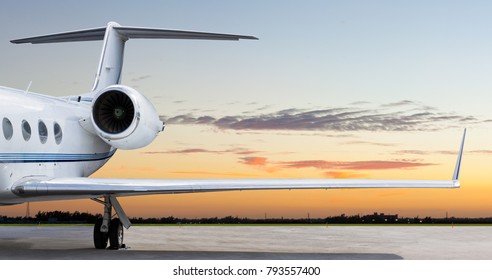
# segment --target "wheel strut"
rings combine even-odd
[[[109,227],[112,215],[112,205],[109,196],[105,196],[104,199],[104,208],[103,219],[100,230],[102,232],[108,233],[109,231]]]

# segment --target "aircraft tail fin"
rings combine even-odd
[[[13,40],[10,42],[15,44],[30,43],[34,44],[67,42],[88,41],[104,40],[101,56],[92,91],[96,92],[111,85],[120,83],[125,42],[129,39],[139,39],[143,38],[152,39],[189,39],[212,40],[231,40],[250,39],[257,40],[257,37],[250,36],[189,31],[150,28],[121,26],[117,23],[109,22],[106,27],[66,32],[46,35]]]
[[[457,160],[452,180],[458,181],[459,179],[460,170],[461,166],[462,157],[464,146],[465,139],[466,133],[466,129],[465,127],[463,134],[463,135]]]

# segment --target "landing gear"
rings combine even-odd
[[[119,219],[118,218],[114,218],[110,223],[109,232],[110,249],[119,249],[124,247],[123,240],[123,235],[124,237],[123,230],[123,226]]]
[[[109,226],[109,232],[101,232],[101,226],[103,222],[103,218],[99,218],[95,224],[94,229],[94,245],[96,249],[106,249],[108,244],[109,239],[109,249],[118,249],[126,247],[123,243],[124,233],[123,226],[120,219],[116,218],[112,219]]]
[[[96,222],[94,228],[93,238],[94,240],[94,245],[96,249],[105,249],[107,246],[108,241],[109,237],[108,232],[101,232],[101,226],[103,222],[103,218],[99,218]]]
[[[124,232],[124,228],[129,228],[131,224],[118,201],[117,201],[115,197],[105,196],[103,201],[99,199],[92,199],[104,205],[104,211],[103,218],[99,218],[95,223],[93,237],[95,249],[106,249],[108,245],[108,239],[109,241],[109,249],[116,249],[125,248],[125,244],[123,242]],[[119,218],[113,218],[111,221],[112,214],[111,214],[113,207]]]

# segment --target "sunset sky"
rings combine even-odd
[[[94,177],[129,178],[321,178],[426,179],[451,179],[463,130],[468,128],[461,175],[461,190],[353,190],[263,191],[149,196],[120,199],[130,217],[143,216],[211,217],[217,216],[264,217],[325,217],[330,215],[381,212],[412,216],[492,216],[492,111],[492,3],[484,1],[219,1],[122,1],[10,1],[3,3],[0,14],[0,85],[24,89],[32,81],[31,91],[57,96],[76,95],[90,90],[100,55],[101,42],[90,42],[40,45],[12,45],[8,40],[35,35],[104,26],[110,20],[126,25],[253,35],[261,40],[235,42],[175,40],[132,40],[126,44],[123,83],[133,87],[148,97],[167,121],[166,130],[148,147],[132,151],[120,151]],[[31,213],[56,210],[102,212],[102,206],[89,200],[30,203]],[[0,207],[0,215],[25,215],[25,205]]]

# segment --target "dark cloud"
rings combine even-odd
[[[413,101],[407,100],[402,100],[397,102],[389,103],[381,105],[383,107],[390,107],[407,106],[417,105],[419,104]]]
[[[196,116],[192,114],[183,114],[167,118],[166,124],[195,125],[207,125],[224,130],[251,131],[271,130],[314,131],[333,131],[340,132],[363,131],[434,131],[456,126],[457,124],[461,126],[482,123],[489,120],[480,120],[472,116],[465,116],[454,113],[447,113],[407,100],[386,104],[374,109],[368,109],[352,107],[344,107],[309,110],[304,110],[292,108],[266,114],[236,116],[232,115],[219,117],[209,116]],[[392,111],[402,106],[406,106],[404,110]]]
[[[227,153],[239,155],[248,155],[257,153],[261,153],[258,151],[251,150],[244,148],[236,148],[221,150],[212,150],[196,148],[191,148],[187,149],[178,150],[162,151],[153,151],[143,152],[143,154],[197,154],[201,153],[212,154],[225,154]]]
[[[408,110],[432,111],[434,111],[438,110],[434,107],[425,105],[421,103],[409,100],[403,100],[401,101],[389,103],[383,104],[382,103],[381,107],[386,108],[393,108],[404,107]]]
[[[472,150],[474,151],[470,151],[466,153],[475,154],[484,155],[488,155],[492,154],[492,150]]]
[[[144,154],[186,154],[205,153],[218,153],[218,151],[212,151],[204,149],[185,149],[181,150],[163,151],[162,152],[154,151],[144,152]]]
[[[377,142],[363,141],[347,141],[349,142],[344,142],[344,144],[363,145],[384,146],[382,147],[392,147],[397,146],[397,144],[391,143],[381,143]]]
[[[435,154],[448,155],[458,156],[458,150],[453,151],[449,150],[430,151],[420,150],[398,150],[400,151],[395,151],[394,154],[401,155],[431,155]],[[465,149],[464,154],[483,155],[488,155],[492,154],[492,150],[476,150],[466,151]]]
[[[151,77],[151,75],[144,75],[142,76],[136,77],[131,79],[132,82],[134,82],[143,80],[147,79]]]
[[[350,105],[365,105],[370,104],[370,102],[364,101],[356,101],[349,104]]]
[[[259,108],[255,109],[258,111],[261,111],[266,110],[272,107],[271,105],[266,105],[264,106],[263,106]]]
[[[443,150],[437,151],[433,151],[415,150],[398,150],[400,151],[395,151],[394,154],[401,155],[425,155],[434,154],[453,155],[457,155],[458,151],[459,150],[453,151],[447,151]]]
[[[417,150],[398,150],[400,151],[395,151],[394,154],[401,155],[427,155],[431,153],[429,151]]]

